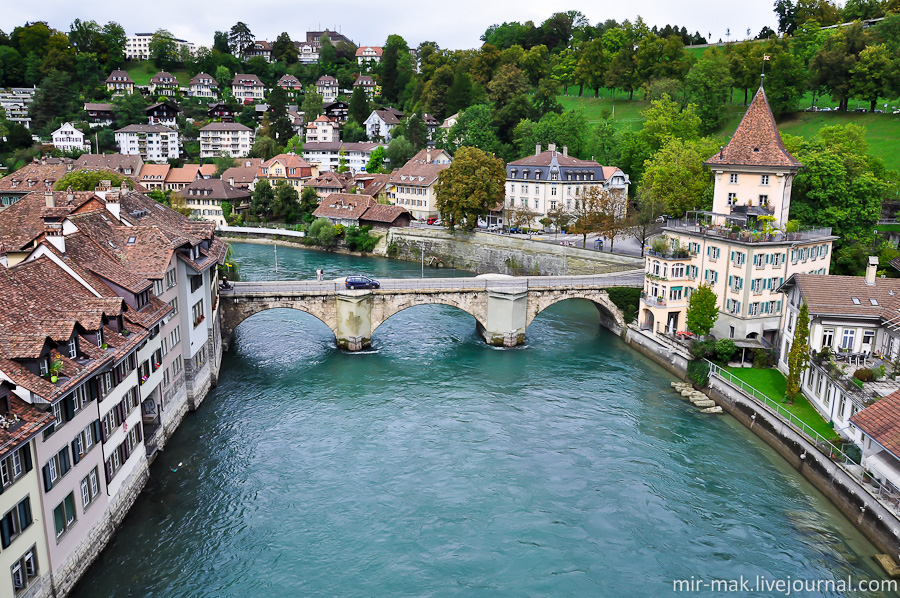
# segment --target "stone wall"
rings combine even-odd
[[[442,266],[471,271],[477,273],[498,273],[514,275],[589,275],[631,270],[643,268],[643,261],[639,258],[527,240],[509,236],[483,233],[451,232],[445,230],[412,228],[392,228],[375,249],[375,253],[409,261],[421,261],[424,245],[426,267]]]
[[[774,449],[793,467],[829,499],[872,543],[886,554],[897,555],[900,550],[900,523],[895,515],[879,503],[877,499],[836,463],[807,439],[755,401],[733,387],[716,375],[710,375],[709,396]]]
[[[623,338],[628,345],[665,368],[682,380],[686,379],[687,366],[689,361],[683,354],[664,344],[653,337],[629,326],[625,328]]]
[[[106,512],[82,540],[78,548],[73,552],[68,560],[52,573],[52,584],[44,584],[45,589],[51,590],[43,595],[62,597],[67,595],[108,544],[116,529],[130,509],[145,485],[149,477],[149,468],[146,459],[142,460],[124,483]]]

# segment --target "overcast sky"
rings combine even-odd
[[[40,2],[6,2],[0,18],[0,28],[8,33],[28,21],[46,20],[52,28],[67,31],[75,18],[103,23],[112,20],[119,22],[129,34],[167,28],[177,37],[211,47],[214,30],[227,30],[239,20],[247,23],[256,38],[272,41],[284,30],[296,40],[303,39],[307,30],[337,29],[359,45],[382,45],[388,34],[401,34],[412,48],[426,40],[436,41],[442,48],[462,49],[480,46],[479,37],[489,25],[506,21],[533,21],[538,25],[557,10],[579,10],[594,24],[612,18],[620,21],[641,15],[648,24],[662,26],[669,23],[687,27],[690,32],[699,31],[705,36],[711,32],[713,40],[726,39],[726,29],[730,27],[732,40],[746,38],[747,27],[755,36],[764,25],[776,26],[772,0],[744,0],[736,3],[717,0],[632,0],[628,2],[591,2],[583,0],[556,3],[534,0],[459,0],[444,3],[401,0],[386,2],[352,0],[330,3],[292,3],[279,0],[156,0],[130,3],[108,0],[74,3],[67,0],[47,0]]]

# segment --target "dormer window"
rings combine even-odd
[[[77,339],[73,336],[68,342],[68,354],[71,359],[75,359],[77,356]]]
[[[47,375],[49,372],[49,367],[48,360],[45,356],[38,361],[40,375],[43,376]]]
[[[102,348],[103,344],[103,333],[102,328],[98,329],[96,337],[97,337],[97,345]]]

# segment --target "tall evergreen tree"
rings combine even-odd
[[[371,112],[368,99],[366,92],[361,86],[356,86],[353,90],[348,110],[350,120],[362,126]]]
[[[807,304],[804,302],[800,309],[792,345],[788,354],[788,374],[787,378],[785,402],[792,403],[800,393],[800,386],[803,372],[809,361],[809,348],[808,344],[809,330],[809,316]]]

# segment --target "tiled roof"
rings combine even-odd
[[[564,156],[561,152],[548,150],[537,154],[533,154],[521,159],[508,163],[508,166],[550,166],[551,162],[555,158],[559,166],[570,167],[593,168],[603,168],[597,161],[580,160],[570,156]]]
[[[235,188],[226,181],[219,179],[210,178],[208,179],[199,179],[194,181],[183,190],[183,194],[189,202],[194,198],[205,198],[219,201],[245,198],[250,197],[251,193],[249,191]]]
[[[374,204],[369,207],[359,219],[365,221],[392,223],[403,214],[409,214],[408,210],[402,206],[394,205]]]
[[[65,216],[78,210],[93,199],[98,202],[93,192],[74,192],[70,204],[67,192],[53,192],[54,202],[57,207],[48,210],[46,203],[47,194],[43,191],[36,191],[26,195],[0,213],[0,242],[6,250],[19,251],[30,247],[41,238],[45,230],[43,218],[46,214],[60,220]]]
[[[329,75],[324,75],[317,80],[316,85],[319,86],[337,86],[338,82],[335,78]]]
[[[229,181],[233,179],[235,186],[242,186],[250,184],[255,179],[258,169],[258,163],[257,165],[248,167],[243,166],[230,168],[224,171],[221,177],[222,180]]]
[[[284,87],[293,87],[300,86],[299,80],[294,76],[289,74],[285,74],[278,80],[277,85]]]
[[[852,316],[861,317],[884,318],[893,321],[898,314],[897,309],[900,305],[900,279],[877,278],[874,285],[867,285],[864,277],[848,276],[803,274],[795,274],[782,286],[787,287],[796,284],[812,315]],[[858,300],[859,304],[854,303],[853,298]]]
[[[190,80],[190,85],[198,85],[202,84],[200,79],[205,79],[210,80],[211,85],[217,86],[216,80],[210,75],[204,72],[199,73]]]
[[[23,191],[28,190],[37,191],[52,188],[56,181],[67,174],[68,168],[66,164],[44,165],[33,163],[25,166],[0,180],[0,190],[7,191],[12,190]]]
[[[232,86],[240,85],[263,86],[263,84],[256,74],[236,74],[232,81]]]
[[[210,178],[214,176],[217,170],[217,165],[213,163],[209,163],[201,165],[199,171],[202,177],[206,178]]]
[[[311,166],[307,161],[297,154],[290,153],[286,154],[280,154],[261,164],[256,175],[261,178],[268,178],[271,174],[265,174],[263,169],[270,169],[275,163],[279,163],[287,169],[295,168],[300,170],[294,174],[285,173],[286,178],[301,178],[311,176]]]
[[[364,46],[358,48],[355,53],[356,57],[367,57],[367,53],[370,56],[382,56],[383,52],[383,47]]]
[[[872,438],[895,456],[900,457],[900,391],[896,391],[862,410],[851,417],[851,422],[866,434]]]
[[[177,85],[178,83],[175,77],[170,73],[164,71],[160,71],[148,81],[152,84]]]
[[[399,124],[404,117],[405,119],[405,114],[393,108],[386,108],[384,109],[377,109],[373,112],[386,124]]]
[[[376,202],[370,197],[365,195],[338,193],[332,193],[323,199],[318,207],[313,214],[314,217],[338,218],[343,219],[358,220],[366,211],[371,206]]]
[[[796,169],[802,166],[786,149],[783,144],[763,88],[761,86],[731,139],[723,149],[704,163],[711,165],[727,165],[772,166]]]
[[[370,87],[374,87],[375,83],[374,79],[370,76],[363,75],[358,77],[354,83],[354,87],[359,86]]]
[[[383,174],[359,173],[353,177],[353,182],[357,187],[359,193],[365,195],[374,196],[381,192],[388,183],[390,174]]]
[[[140,180],[143,182],[164,182],[171,167],[169,164],[151,164],[144,164],[140,171]]]
[[[110,83],[129,83],[133,84],[134,82],[130,77],[126,71],[122,70],[113,70],[105,82]]]
[[[29,440],[37,433],[55,421],[52,411],[42,411],[17,397],[11,394],[9,398],[9,412],[3,416],[14,422],[5,428],[0,427],[0,460],[5,457],[14,450]]]
[[[384,147],[384,145],[374,142],[347,142],[335,141],[333,142],[309,142],[304,144],[304,152],[319,151],[339,151],[343,149],[348,152],[352,151],[369,152],[380,146]]]
[[[160,133],[170,133],[175,131],[172,129],[161,125],[139,124],[131,124],[115,131],[117,133],[147,133],[151,132]]]
[[[142,167],[143,161],[139,155],[124,155],[116,153],[114,154],[83,154],[74,162],[74,170],[107,170],[121,174],[130,169],[132,174],[127,176],[136,178]]]
[[[331,171],[327,171],[322,173],[316,178],[306,183],[307,186],[323,188],[329,188],[343,191],[348,188],[348,181],[343,178],[337,173]]]
[[[93,103],[86,102],[84,105],[84,110],[89,111],[108,112],[112,112],[112,105],[105,103]]]
[[[200,166],[197,164],[186,164],[180,168],[171,168],[166,178],[166,183],[189,183],[195,180],[199,177],[199,170]]]
[[[235,123],[213,122],[201,128],[200,131],[251,131],[253,130],[239,123]]]
[[[389,183],[395,185],[407,185],[423,187],[427,187],[431,185],[435,182],[442,171],[449,168],[450,164],[437,164],[428,161],[429,154],[428,150],[422,150],[402,167],[392,172],[389,179]],[[440,150],[434,150],[435,158]]]

